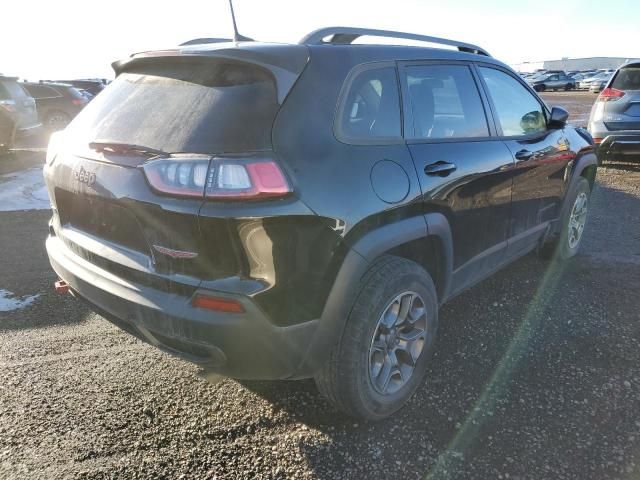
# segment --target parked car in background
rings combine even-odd
[[[579,81],[576,88],[584,90],[589,90],[589,89],[593,83],[599,83],[603,81],[608,81],[611,77],[613,73],[607,72],[601,72],[597,74]]]
[[[589,92],[592,93],[600,93],[606,86],[609,80],[603,80],[599,81],[592,81],[589,87]]]
[[[117,79],[63,131],[52,136],[43,173],[53,206],[46,247],[61,292],[73,292],[118,326],[156,346],[228,377],[272,379],[314,378],[319,389],[335,407],[362,419],[380,420],[402,407],[424,380],[436,337],[439,306],[521,256],[538,249],[560,261],[575,256],[580,246],[598,163],[589,134],[567,124],[568,113],[560,107],[549,108],[514,71],[476,45],[403,33],[336,27],[310,33],[299,44],[225,43],[185,45],[175,49],[138,54],[114,64]],[[349,44],[364,35],[419,40],[458,49]]]
[[[78,90],[72,86],[67,84],[51,83],[33,83],[25,82],[21,84],[34,98],[37,106],[38,116],[40,120],[48,131],[57,131],[65,128],[68,124],[82,109],[90,100]]]
[[[77,88],[85,90],[91,94],[94,97],[103,90],[106,86],[106,81],[101,79],[100,80],[86,79],[78,79],[74,80],[47,80],[47,82],[51,82],[58,83],[67,84]]]
[[[623,65],[612,77],[607,83],[592,108],[588,129],[595,141],[599,145],[598,154],[600,160],[631,159],[640,161],[640,60]]]
[[[5,152],[13,146],[15,140],[19,138],[30,136],[38,132],[41,125],[38,119],[36,108],[36,103],[32,96],[19,84],[16,77],[11,77],[0,75],[0,152]]]
[[[575,81],[563,73],[553,73],[547,74],[529,80],[530,85],[538,92],[553,90],[571,90],[575,88]]]
[[[577,85],[577,83],[582,80],[587,78],[587,74],[579,72],[575,72],[577,73],[569,74],[569,75],[576,83],[576,87]]]

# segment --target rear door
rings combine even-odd
[[[408,62],[400,64],[405,118],[405,137],[416,167],[422,190],[425,213],[439,212],[446,216],[452,229],[454,257],[453,294],[473,283],[495,268],[502,260],[506,246],[510,215],[513,163],[512,155],[506,145],[494,136],[495,132],[486,110],[478,80],[470,64],[463,62]]]
[[[609,88],[617,90],[614,95],[605,97],[608,99],[604,103],[604,115],[603,119],[606,126],[610,131],[640,130],[640,63],[634,63],[620,69],[610,83]]]
[[[509,232],[509,256],[516,256],[532,247],[544,233],[550,222],[558,218],[562,199],[566,188],[566,172],[569,161],[575,157],[562,129],[549,129],[547,125],[548,111],[538,98],[513,74],[507,70],[493,65],[483,64],[478,69],[490,101],[499,134],[511,153],[516,163],[513,187],[511,217]]]

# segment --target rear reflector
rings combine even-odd
[[[625,92],[618,90],[614,88],[605,88],[600,94],[598,98],[599,101],[615,101],[621,98],[625,95]]]
[[[201,294],[197,294],[192,301],[192,305],[195,307],[216,311],[230,313],[244,313],[245,311],[242,305],[237,301],[231,299],[227,299]]]
[[[602,143],[603,139],[601,138],[593,138],[594,144],[598,145]]]

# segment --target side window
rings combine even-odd
[[[508,74],[493,68],[479,67],[496,110],[496,115],[501,127],[504,136],[519,136],[535,134],[546,130],[546,119],[542,105],[538,101],[522,84]]]
[[[350,141],[356,141],[374,142],[378,139],[401,139],[400,106],[396,71],[392,66],[363,70],[350,82],[348,91],[339,110],[339,115],[337,129],[339,136]]]
[[[56,90],[50,87],[41,85],[29,85],[28,90],[33,97],[37,99],[52,98],[59,97],[60,95]]]
[[[406,82],[413,114],[413,137],[421,139],[473,138],[489,136],[487,121],[479,92],[469,67],[462,65],[426,65],[424,66],[410,66],[406,68]]]

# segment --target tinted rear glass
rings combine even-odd
[[[269,149],[271,144],[271,127],[278,108],[275,80],[268,71],[249,64],[217,59],[156,59],[130,68],[119,76],[79,114],[69,127],[70,133],[81,142],[106,141],[141,145],[169,152],[206,153],[243,152]]]
[[[428,65],[426,66],[411,66],[406,69],[407,73],[406,79],[412,108],[414,124],[414,137],[424,139],[460,138],[483,137],[489,135],[487,122],[480,95],[470,70],[467,66],[453,65]]]
[[[616,76],[612,84],[612,87],[619,90],[640,90],[640,65],[635,65],[633,66],[627,67],[620,70]]]
[[[383,139],[400,139],[401,133],[400,104],[396,71],[394,67],[382,67],[366,69],[355,76],[349,86],[349,90],[343,101],[337,127],[340,136],[346,140],[354,142],[363,141],[368,142]]]

